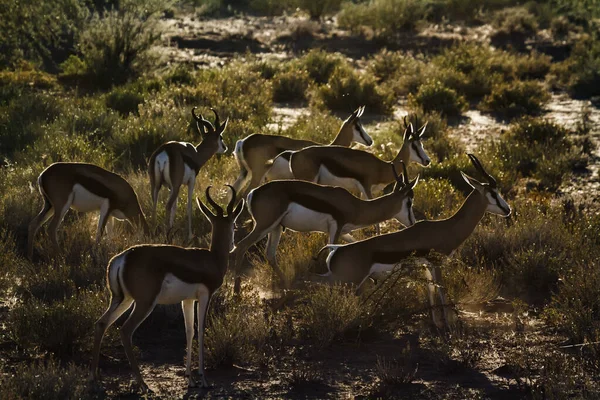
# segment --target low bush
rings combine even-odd
[[[439,219],[451,216],[460,206],[462,202],[462,195],[454,188],[450,182],[444,179],[420,179],[418,186],[419,190],[415,190],[414,207],[424,214],[427,219]]]
[[[342,121],[328,113],[316,110],[309,115],[301,115],[291,126],[284,130],[281,134],[287,136],[307,140],[311,140],[316,142],[325,144],[333,141],[341,126]]]
[[[277,102],[282,102],[301,101],[306,100],[306,93],[310,83],[310,79],[308,73],[304,70],[286,70],[278,73],[274,75],[272,80],[273,88],[273,100]]]
[[[311,341],[317,347],[328,347],[334,340],[343,338],[351,333],[356,334],[360,329],[364,328],[365,318],[360,302],[360,297],[355,295],[353,288],[345,286],[338,286],[318,285],[306,293],[305,302],[298,310],[300,317],[300,334]]]
[[[206,356],[207,364],[214,367],[223,366],[229,366],[239,363],[253,362],[258,363],[265,357],[265,346],[268,340],[270,332],[269,322],[266,318],[264,308],[256,292],[246,286],[243,299],[234,299],[230,288],[224,288],[218,292],[218,298],[214,299],[208,317],[205,343],[207,351]]]
[[[118,112],[122,115],[126,116],[133,113],[138,114],[138,106],[144,102],[144,95],[134,88],[119,87],[112,90],[111,92],[107,94],[106,101],[106,106],[109,108]]]
[[[538,28],[538,23],[535,16],[529,12],[525,7],[513,7],[504,9],[495,13],[493,21],[493,25],[498,29],[509,34],[517,34],[526,36],[530,36],[536,33]]]
[[[298,69],[305,69],[308,73],[310,78],[314,81],[319,84],[327,83],[337,67],[340,66],[345,66],[348,64],[341,55],[336,53],[329,53],[325,51],[313,49],[308,52],[296,61],[296,65]]]
[[[17,367],[12,373],[6,374],[0,380],[0,397],[4,399],[26,399],[73,400],[92,397],[92,389],[87,379],[89,372],[71,363],[65,368],[52,359],[47,361],[39,361],[29,364],[23,364]]]
[[[305,0],[295,0],[299,8],[308,12],[311,19],[318,19],[325,15],[335,13],[339,10],[343,0],[325,0],[321,1]]]
[[[348,111],[362,105],[366,106],[367,112],[386,114],[391,113],[394,99],[392,92],[377,85],[373,77],[365,74],[361,74],[349,68],[337,67],[334,71],[327,84],[316,88],[311,94],[311,104],[318,107],[322,105],[332,110],[343,111]]]
[[[338,16],[338,25],[343,29],[347,29],[359,33],[366,27],[372,30],[377,36],[389,38],[400,32],[411,31],[417,30],[418,25],[427,17],[427,3],[416,0],[374,0],[374,1],[359,3],[346,2]]]
[[[33,299],[18,305],[9,312],[9,333],[11,338],[21,347],[29,351],[47,351],[60,358],[72,357],[74,353],[89,350],[94,324],[104,311],[104,303],[103,294],[91,291],[82,291],[75,296],[48,304]]]
[[[550,95],[540,83],[532,81],[517,81],[513,82],[496,84],[492,89],[492,92],[484,98],[480,106],[482,110],[492,113],[498,114],[504,117],[511,118],[517,117],[526,114],[537,114],[541,112],[544,106],[550,100]]]
[[[555,76],[556,85],[569,91],[571,95],[580,98],[587,98],[600,95],[600,63],[600,46],[597,39],[590,37],[577,42],[574,47],[569,58],[561,63],[553,64],[552,71]]]
[[[413,105],[421,108],[426,112],[430,112],[435,111],[447,116],[458,116],[467,109],[467,104],[465,98],[457,93],[455,90],[443,85],[440,81],[429,81],[419,87],[417,93],[413,95],[409,95],[409,103]]]

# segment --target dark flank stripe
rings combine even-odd
[[[339,223],[345,223],[343,215],[336,206],[328,202],[318,198],[308,195],[297,192],[290,196],[290,201],[301,205],[316,212],[318,212],[330,215]]]
[[[351,178],[356,180],[363,184],[365,176],[361,172],[360,170],[351,170],[347,168],[343,164],[339,163],[337,159],[333,158],[327,158],[322,160],[321,164],[325,167],[334,175],[341,178]],[[367,173],[370,171],[366,171],[365,172],[363,168],[363,172]]]

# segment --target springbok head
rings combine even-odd
[[[215,153],[220,154],[227,152],[227,147],[224,142],[222,135],[227,126],[229,119],[228,117],[221,125],[219,116],[216,110],[212,107],[211,110],[215,115],[215,123],[214,125],[209,121],[205,119],[201,114],[197,115],[195,111],[196,107],[192,108],[192,115],[196,121],[198,130],[199,130],[203,138],[203,143],[208,140],[207,144],[216,147]]]
[[[467,183],[482,196],[487,200],[487,206],[486,211],[498,215],[506,217],[510,216],[511,212],[511,208],[499,194],[496,181],[490,174],[486,172],[479,160],[472,154],[468,154],[468,155],[476,170],[482,174],[487,182],[483,183],[480,182],[461,171],[462,176]]]
[[[413,225],[416,221],[413,209],[414,192],[413,190],[419,179],[419,175],[411,181],[409,181],[407,169],[405,163],[401,162],[403,170],[402,175],[399,175],[394,164],[390,163],[392,169],[396,180],[392,192],[394,196],[398,196],[400,201],[402,202],[402,206],[399,212],[394,217],[401,223],[407,227]]]
[[[362,106],[353,111],[352,113],[344,122],[344,126],[351,125],[353,137],[352,141],[363,144],[367,146],[371,146],[373,144],[373,140],[368,134],[365,130],[362,124],[360,119],[364,112],[366,106]]]
[[[231,190],[231,196],[227,208],[227,215],[224,215],[223,209],[214,201],[210,195],[210,190],[212,186],[208,186],[205,193],[208,204],[213,207],[215,214],[200,200],[196,198],[197,204],[203,214],[209,221],[212,227],[212,236],[213,240],[221,240],[227,243],[229,252],[234,248],[234,226],[237,218],[243,209],[244,205],[244,199],[241,200],[234,210],[234,206],[236,199],[236,191],[231,185],[227,185]]]
[[[424,150],[422,142],[422,138],[427,126],[427,122],[424,123],[419,129],[415,130],[413,123],[408,123],[406,115],[403,119],[405,128],[403,138],[404,142],[403,146],[409,146],[410,156],[409,160],[426,167],[430,165],[431,160]],[[418,119],[415,115],[415,123],[418,127]]]

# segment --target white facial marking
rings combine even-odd
[[[357,122],[352,125],[353,133],[353,141],[363,144],[367,146],[371,146],[373,142],[372,138],[371,138],[365,130],[360,122]]]
[[[490,212],[490,213],[502,216],[509,216],[511,212],[511,208],[506,202],[499,194],[500,193],[496,192],[497,201],[491,193],[487,192],[486,196],[488,203],[488,207],[487,205],[486,211]]]
[[[419,140],[410,142],[410,161],[418,164],[424,166],[428,166],[431,162],[431,160],[425,151],[422,142]]]

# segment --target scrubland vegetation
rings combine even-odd
[[[130,377],[116,327],[109,330],[103,346],[101,369],[109,389],[102,390],[87,381],[93,325],[108,305],[105,271],[109,258],[133,244],[168,242],[185,246],[185,192],[179,202],[175,232],[165,232],[164,194],[148,237],[119,222],[98,246],[94,241],[97,214],[68,213],[58,234],[62,252],[56,254],[44,229],[37,236],[33,260],[26,259],[27,225],[42,207],[36,177],[54,161],[90,162],[119,173],[132,184],[148,217],[152,206],[146,164],[151,153],[166,140],[200,142],[190,111],[194,105],[207,117],[211,106],[230,121],[223,138],[231,151],[237,140],[253,133],[273,133],[328,143],[352,108],[366,105],[366,127],[376,141],[370,151],[389,161],[401,146],[403,125],[394,111],[408,108],[413,122],[428,122],[424,147],[434,163],[427,169],[411,168],[411,176],[420,172],[421,180],[415,190],[415,206],[428,220],[448,217],[459,207],[468,189],[458,171],[477,177],[453,131],[464,122],[466,112],[474,109],[506,125],[506,130],[474,145],[474,151],[495,178],[515,213],[508,221],[489,214],[453,257],[441,260],[448,294],[458,310],[484,310],[501,296],[509,314],[492,311],[487,318],[462,313],[452,332],[441,333],[429,325],[424,280],[416,269],[393,274],[357,297],[350,287],[316,285],[314,275],[325,271],[323,259],[312,259],[327,239],[319,234],[284,234],[277,254],[291,291],[282,292],[260,249],[251,251],[242,297],[232,296],[233,274],[228,274],[209,311],[205,344],[209,382],[217,371],[237,368],[250,371],[252,381],[278,380],[273,397],[302,397],[305,387],[327,387],[318,397],[338,397],[340,389],[375,398],[491,398],[505,394],[530,398],[598,398],[600,371],[600,215],[597,204],[572,199],[563,192],[595,156],[591,137],[598,129],[583,111],[576,126],[565,126],[544,116],[554,93],[598,101],[600,85],[599,5],[593,0],[514,1],[416,0],[326,1],[289,0],[86,1],[11,2],[0,9],[0,311],[0,398],[89,398],[120,397],[126,389],[118,384]],[[314,49],[280,60],[239,53],[223,66],[200,68],[166,62],[155,46],[165,41],[161,18],[190,11],[200,18],[241,14],[277,15],[291,13],[315,20],[329,19],[352,38],[388,48],[351,60],[341,53]],[[142,363],[152,363],[155,372],[165,359],[182,373],[185,338],[180,306],[158,307],[133,338]],[[428,51],[403,51],[400,43],[434,24],[476,27],[486,24],[494,31],[489,41],[463,40]],[[217,189],[233,182],[240,171],[230,152],[213,157],[198,174],[197,197],[209,183]],[[510,377],[480,384],[424,385],[433,376],[487,376],[503,365]],[[288,126],[277,125],[273,106],[282,102],[309,110]],[[210,227],[200,213],[193,212],[194,245],[207,246]],[[529,49],[529,43],[541,37],[569,48],[559,55]],[[184,386],[179,373],[168,376],[173,382],[155,388],[163,398],[183,395],[168,386]],[[257,387],[224,393],[228,396],[268,396]],[[236,382],[237,372],[219,377],[215,385]],[[343,377],[362,382],[360,387],[339,384]],[[362,239],[374,234],[370,227],[356,235]],[[166,357],[155,349],[163,346],[172,354]],[[415,343],[398,345],[409,336]],[[227,192],[217,191],[223,204]],[[392,222],[383,232],[399,228]]]

